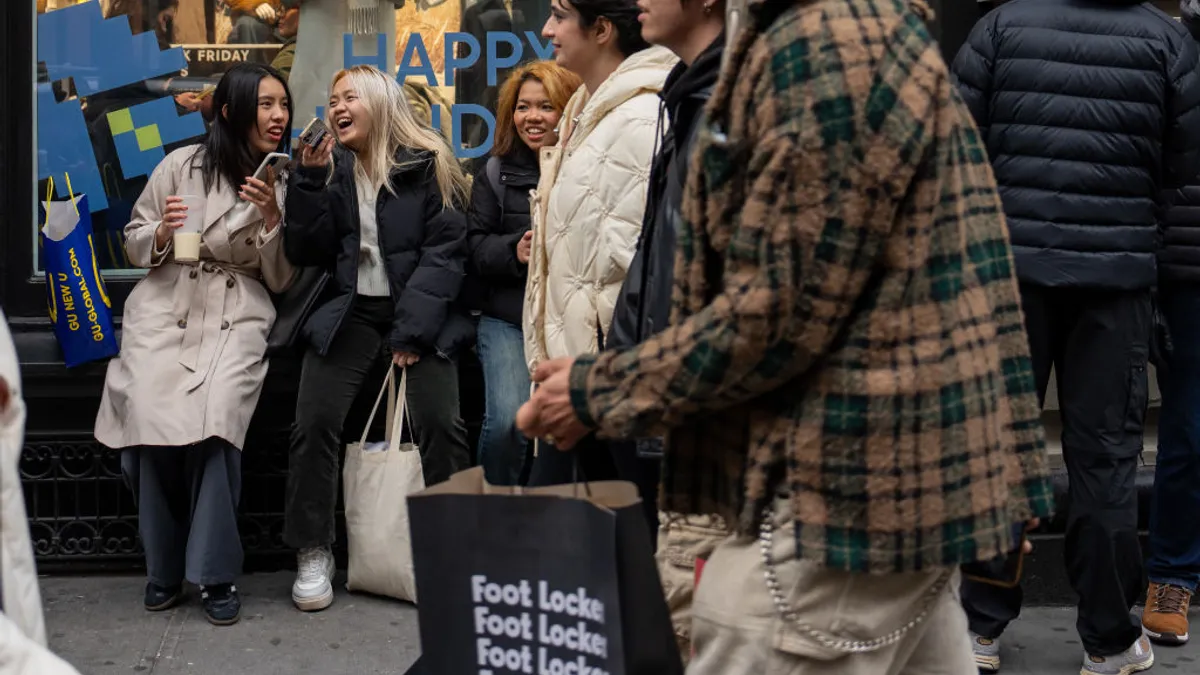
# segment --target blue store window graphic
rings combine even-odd
[[[160,49],[153,31],[134,34],[126,17],[104,18],[98,2],[86,2],[38,15],[37,32],[37,59],[46,76],[37,85],[37,180],[54,179],[55,199],[66,199],[67,177],[76,193],[86,193],[96,227],[96,250],[105,268],[129,268],[123,252],[122,231],[141,184],[129,180],[147,176],[165,155],[164,146],[201,136],[206,130],[200,113],[178,114],[173,98],[156,93],[149,81],[179,73],[188,66],[181,48]]]

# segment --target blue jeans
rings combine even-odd
[[[485,412],[477,451],[479,464],[483,467],[487,480],[494,485],[518,485],[526,459],[528,441],[516,427],[516,414],[520,406],[529,399],[531,382],[525,360],[523,334],[519,327],[502,320],[482,315],[479,320],[477,348],[483,371],[485,390]]]
[[[1200,580],[1200,285],[1165,287],[1160,295],[1161,310],[1171,332],[1174,351],[1168,371],[1158,373],[1162,397],[1159,425],[1159,441],[1150,522],[1148,576],[1151,582],[1180,586],[1195,591]]]

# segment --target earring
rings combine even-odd
[[[705,15],[710,15],[713,9],[712,5],[705,5],[704,7],[704,11]]]

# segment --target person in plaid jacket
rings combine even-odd
[[[807,673],[909,673],[959,675],[975,670],[965,617],[957,598],[958,566],[1015,550],[1014,525],[1046,516],[1053,506],[1044,439],[1007,229],[988,157],[926,23],[931,13],[920,0],[753,0],[708,107],[687,183],[676,264],[672,325],[635,347],[543,363],[534,376],[540,387],[517,419],[522,429],[566,449],[590,430],[612,439],[666,434],[662,507],[673,512],[722,514],[736,529],[708,560],[694,603],[692,674]]]

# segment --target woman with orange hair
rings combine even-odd
[[[539,181],[538,150],[556,143],[555,130],[566,103],[582,83],[578,76],[549,61],[530,62],[514,71],[501,88],[498,102],[495,141],[491,156],[475,177],[469,216],[469,256],[468,275],[463,295],[470,308],[480,314],[477,347],[485,382],[485,413],[477,453],[490,483],[509,486],[518,483],[526,459],[527,441],[515,426],[516,411],[530,396],[529,370],[525,361],[521,320],[532,237],[530,226],[530,192]]]

